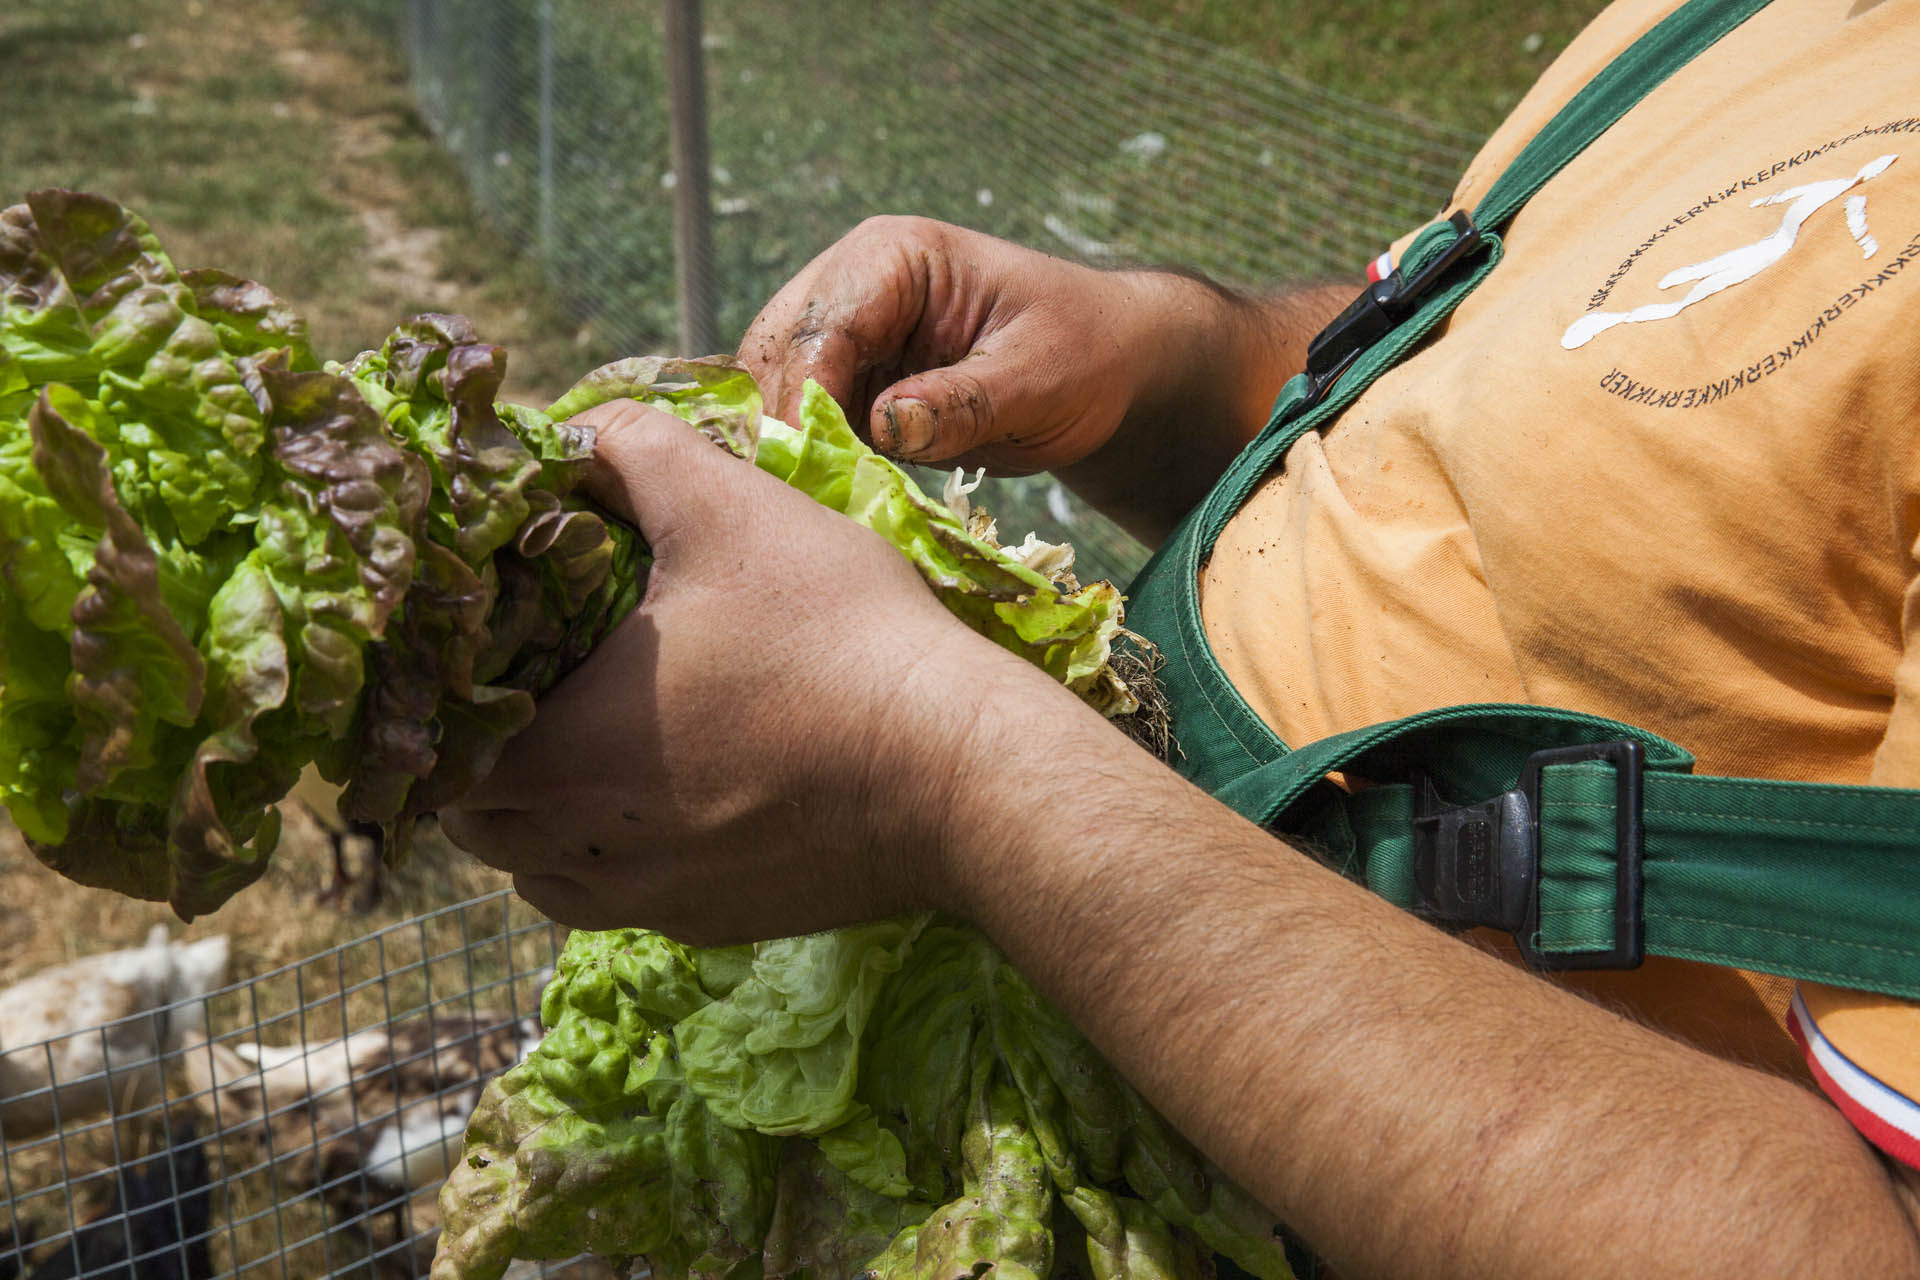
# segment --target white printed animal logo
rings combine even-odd
[[[1851,176],[1802,185],[1756,199],[1751,207],[1786,205],[1780,226],[1761,240],[1732,249],[1700,263],[1673,270],[1657,283],[1663,290],[1690,283],[1694,286],[1676,301],[1649,304],[1623,311],[1591,311],[1577,319],[1562,336],[1563,349],[1577,349],[1614,326],[1668,319],[1699,301],[1751,279],[1786,256],[1795,246],[1801,227],[1820,209],[1884,172],[1898,157],[1888,153],[1868,163]],[[1867,259],[1879,251],[1867,226],[1865,194],[1855,194],[1845,202],[1847,228]]]

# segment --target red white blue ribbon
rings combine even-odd
[[[1846,1056],[1821,1031],[1796,990],[1789,1012],[1788,1027],[1802,1050],[1820,1087],[1861,1134],[1890,1157],[1920,1170],[1920,1103],[1883,1083]]]

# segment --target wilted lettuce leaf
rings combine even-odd
[[[967,1111],[962,1141],[963,1195],[937,1208],[916,1226],[903,1230],[869,1268],[877,1280],[916,1280],[920,1277],[1003,1276],[1010,1280],[1039,1280],[1052,1272],[1053,1237],[1050,1225],[1053,1193],[1021,1099],[1004,1079],[990,1044],[977,1041],[970,1064]]]
[[[765,1280],[811,1280],[856,1275],[887,1250],[898,1236],[922,1223],[935,1207],[927,1202],[879,1193],[859,1183],[827,1158],[819,1143],[796,1137],[783,1143],[775,1187],[775,1207],[760,1257]]]
[[[1083,1185],[1063,1194],[1061,1199],[1083,1230],[1088,1272],[1098,1280],[1199,1280],[1212,1274],[1211,1264],[1191,1235],[1176,1228],[1140,1200]]]

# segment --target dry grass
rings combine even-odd
[[[153,923],[167,924],[182,940],[224,934],[232,938],[232,970],[238,976],[265,973],[417,915],[509,886],[509,878],[482,865],[425,827],[415,855],[387,878],[384,899],[375,911],[362,917],[320,901],[332,880],[332,854],[324,831],[303,808],[288,806],[282,845],[264,878],[216,912],[183,926],[164,903],[144,902],[73,884],[41,865],[9,822],[0,820],[0,987],[45,967],[101,951],[140,945]]]

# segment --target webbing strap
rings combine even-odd
[[[1329,738],[1294,751],[1222,787],[1219,797],[1255,821],[1309,837],[1323,854],[1398,906],[1416,907],[1414,832],[1415,778],[1425,776],[1452,802],[1479,801],[1514,787],[1527,757],[1537,750],[1619,739],[1640,743],[1646,760],[1642,801],[1645,947],[1653,953],[1920,999],[1920,791],[1693,775],[1688,753],[1663,739],[1619,722],[1546,708],[1488,704],[1447,708]],[[1539,809],[1539,932],[1526,942],[1541,952],[1571,954],[1604,950],[1614,943],[1618,780],[1608,764],[1579,763],[1544,768]],[[1323,780],[1337,770],[1364,784],[1350,796]]]

